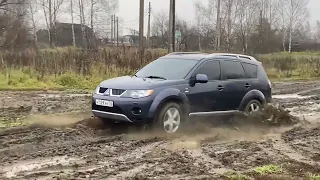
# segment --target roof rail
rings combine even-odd
[[[173,52],[166,55],[177,55],[190,54],[206,54],[208,53],[196,52]]]
[[[214,53],[209,55],[210,56],[226,56],[238,58],[242,58],[246,59],[253,60],[257,61],[254,57],[246,55],[240,54],[225,53]]]

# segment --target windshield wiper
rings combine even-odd
[[[166,80],[166,78],[158,76],[147,76],[149,77],[144,77],[144,78],[157,79],[161,79]]]

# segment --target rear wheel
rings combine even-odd
[[[244,113],[248,115],[258,112],[262,109],[262,104],[257,100],[251,100],[246,106],[244,112]]]
[[[182,126],[182,122],[184,117],[183,112],[181,107],[178,103],[172,102],[168,103],[166,103],[160,110],[155,119],[154,129],[171,134],[178,132],[181,128]]]

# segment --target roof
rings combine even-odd
[[[173,52],[175,53],[171,53],[163,57],[164,58],[182,58],[188,60],[202,60],[203,58],[207,58],[208,56],[208,54],[207,53],[193,52]]]
[[[173,52],[175,53],[171,53],[163,57],[168,58],[181,58],[191,60],[201,60],[205,58],[218,57],[233,57],[233,58],[251,61],[257,61],[254,57],[242,54],[223,53],[216,53],[210,54],[198,52]]]

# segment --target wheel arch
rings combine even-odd
[[[167,89],[163,91],[156,96],[150,108],[148,116],[150,119],[154,119],[154,118],[160,111],[162,107],[166,104],[170,102],[174,102],[180,104],[183,111],[184,111],[187,115],[190,110],[190,108],[189,101],[186,95],[180,92],[180,90],[176,89]]]
[[[252,100],[258,100],[262,105],[263,107],[266,103],[266,99],[264,95],[261,91],[257,90],[252,90],[248,92],[243,98],[238,109],[240,111],[244,111],[247,104]]]

